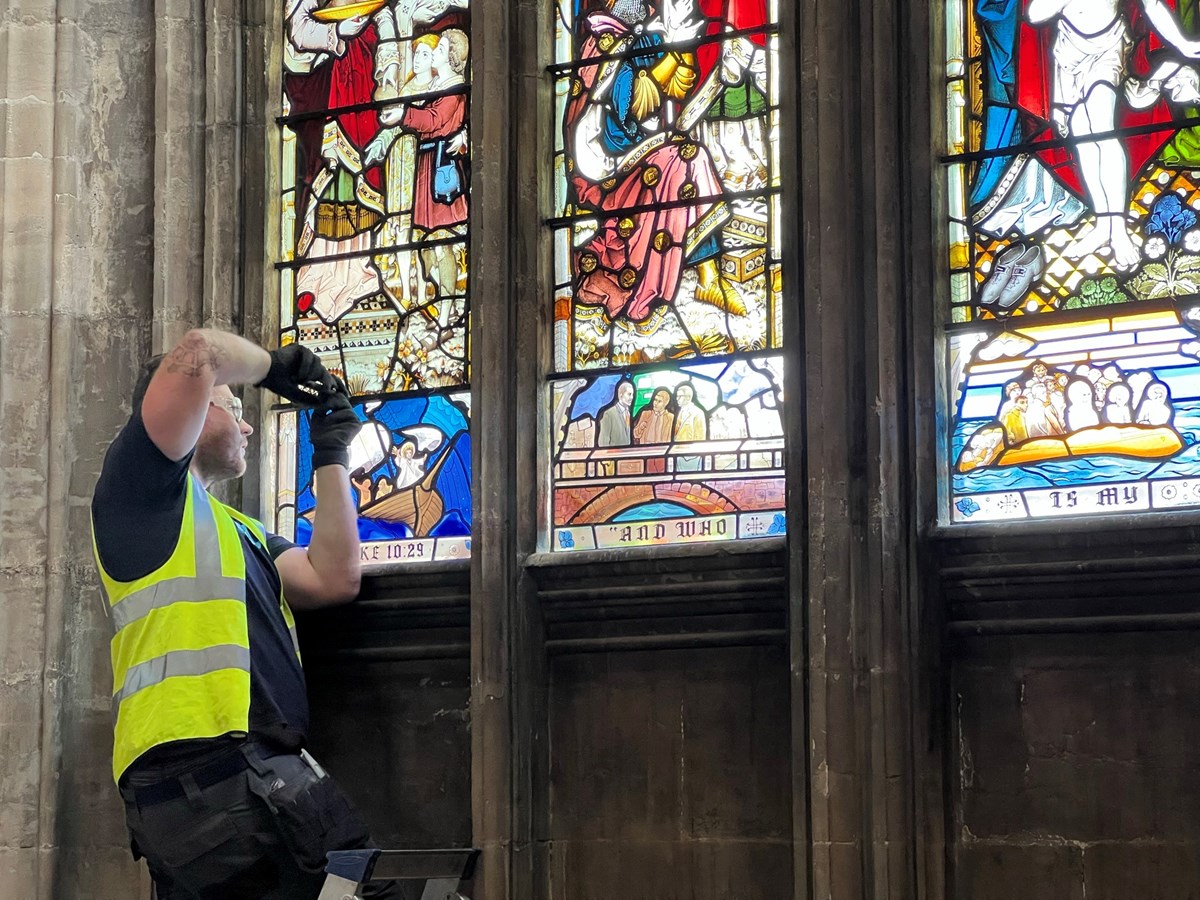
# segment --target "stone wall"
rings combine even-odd
[[[0,777],[0,897],[132,897],[141,879],[131,859],[111,775],[107,629],[91,563],[88,503],[105,447],[120,425],[138,361],[151,347],[154,178],[154,8],[151,2],[42,2],[6,4],[0,53],[4,125],[0,142],[0,449]]]
[[[1200,653],[1192,635],[1116,635],[1009,637],[969,640],[960,647],[952,686],[957,725],[953,800],[956,881],[954,895],[965,900],[1007,900],[1017,896],[1034,900],[1125,900],[1181,900],[1200,896],[1200,773]]]

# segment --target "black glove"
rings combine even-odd
[[[330,399],[336,392],[335,381],[315,354],[305,346],[298,344],[290,344],[270,352],[271,361],[268,374],[256,385],[267,389],[290,401],[307,406],[316,406]]]
[[[310,426],[310,436],[313,447],[312,463],[314,471],[322,466],[337,464],[348,467],[349,461],[349,446],[360,430],[362,423],[354,411],[345,387],[339,379],[334,379],[335,391],[332,397],[324,406],[312,411]]]

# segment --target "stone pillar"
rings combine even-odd
[[[518,224],[518,196],[512,181],[517,154],[516,89],[513,67],[520,35],[517,0],[491,0],[472,4],[471,192],[472,416],[474,518],[470,600],[472,769],[471,776],[473,842],[483,851],[475,887],[476,900],[518,900],[532,895],[531,810],[531,754],[535,725],[527,702],[534,685],[525,672],[537,656],[529,638],[530,605],[519,567],[520,538],[515,527],[523,484],[518,483],[517,421],[522,405],[511,355],[517,336],[517,307],[522,293],[515,279],[513,235],[536,229],[528,221]],[[528,100],[531,90],[523,88],[520,96]],[[531,116],[526,128],[537,126]],[[528,200],[520,208],[528,215]]]
[[[110,770],[110,678],[107,657],[108,632],[90,559],[89,502],[104,450],[124,418],[137,363],[149,347],[153,214],[153,11],[149,3],[44,1],[10,5],[4,14],[3,129],[0,160],[0,430],[0,667],[0,756],[4,761],[0,793],[0,896],[127,898],[144,892],[144,883],[132,861]]]
[[[908,205],[903,177],[909,128],[902,96],[928,82],[926,62],[911,62],[901,50],[902,15],[895,3],[818,0],[800,8],[798,97],[804,339],[803,405],[788,406],[801,412],[807,483],[800,520],[807,530],[802,568],[793,568],[793,637],[797,734],[797,797],[808,794],[796,832],[808,831],[807,884],[798,883],[797,898],[913,898],[924,895],[916,747],[924,746],[923,727],[917,720],[920,592],[914,589],[915,541],[913,466],[909,437],[913,412],[908,345],[910,220],[930,213]],[[798,433],[790,431],[789,447],[801,446]]]
[[[133,862],[111,773],[109,632],[91,558],[89,500],[108,444],[128,415],[128,398],[143,358],[197,322],[234,325],[240,309],[236,272],[237,209],[205,209],[205,182],[219,179],[237,154],[237,54],[221,49],[240,41],[240,19],[223,4],[193,4],[183,11],[174,0],[22,0],[5,8],[0,48],[3,126],[0,143],[0,457],[0,768],[0,896],[33,900],[82,897],[117,900],[149,896],[144,870]],[[205,76],[205,46],[216,48]]]

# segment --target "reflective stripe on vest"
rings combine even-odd
[[[114,677],[113,706],[115,718],[113,768],[115,779],[143,752],[167,742],[249,731],[250,655],[245,590],[245,558],[233,516],[189,474],[179,539],[169,558],[154,572],[133,582],[117,582],[105,572],[96,549],[97,562],[113,622],[112,659]]]
[[[127,669],[124,685],[113,697],[114,710],[123,701],[139,691],[163,682],[168,678],[182,676],[198,676],[223,669],[241,669],[250,671],[250,648],[236,645],[220,645],[199,650],[175,650]]]
[[[249,528],[261,548],[269,555],[269,551],[267,547],[265,526],[257,520],[247,516],[234,508],[222,505],[226,512]],[[283,593],[281,580],[279,602],[281,614],[288,629],[294,650],[298,659],[302,659],[298,637],[293,614]]]
[[[179,602],[204,602],[209,599],[219,597],[245,601],[245,580],[222,576],[199,576],[193,577],[183,577],[168,579],[146,588],[130,593],[110,609],[114,629],[119,631],[127,625],[141,619],[154,610]]]

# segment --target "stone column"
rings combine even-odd
[[[927,63],[902,54],[902,10],[881,0],[854,5],[838,0],[820,0],[800,6],[799,143],[803,253],[804,367],[802,415],[804,419],[806,559],[792,584],[797,711],[797,796],[807,792],[808,807],[795,831],[808,833],[807,885],[798,883],[798,898],[912,898],[924,896],[916,746],[924,746],[923,727],[917,719],[920,592],[914,589],[915,530],[910,432],[913,413],[908,346],[910,219],[930,214],[908,204],[903,175],[911,122],[905,119],[904,93],[927,83]],[[793,430],[789,446],[801,444]]]
[[[483,850],[474,895],[479,900],[518,900],[532,896],[531,807],[532,751],[535,726],[528,703],[533,686],[528,670],[537,656],[529,635],[530,602],[519,569],[520,538],[515,525],[530,487],[518,482],[517,419],[528,410],[519,393],[514,352],[518,340],[517,309],[523,293],[515,278],[521,268],[513,264],[515,234],[535,232],[536,214],[514,189],[513,180],[517,158],[517,96],[527,101],[537,88],[526,83],[518,93],[513,70],[522,31],[536,33],[536,14],[527,9],[520,20],[518,0],[491,0],[472,4],[471,192],[472,416],[474,523],[471,568],[471,640],[472,828],[475,845]],[[521,116],[527,135],[537,119]],[[521,211],[532,218],[520,222]]]
[[[0,157],[0,445],[0,748],[0,808],[0,896],[127,898],[145,890],[132,860],[110,769],[110,678],[107,657],[108,632],[90,558],[89,502],[104,450],[124,418],[137,363],[149,347],[153,211],[153,11],[149,3],[45,1],[11,4],[5,12],[3,90],[5,118]]]
[[[240,41],[238,16],[224,4],[213,5],[206,24],[199,1],[182,11],[173,0],[21,0],[5,8],[0,49],[4,126],[0,143],[0,441],[0,813],[0,896],[44,900],[81,897],[117,900],[149,895],[145,872],[133,862],[111,773],[109,632],[91,558],[89,501],[107,446],[128,415],[128,399],[142,359],[196,322],[234,325],[241,304],[236,283],[237,208],[206,208],[205,192],[237,155],[238,55],[223,49]],[[205,76],[205,46],[215,48]]]

